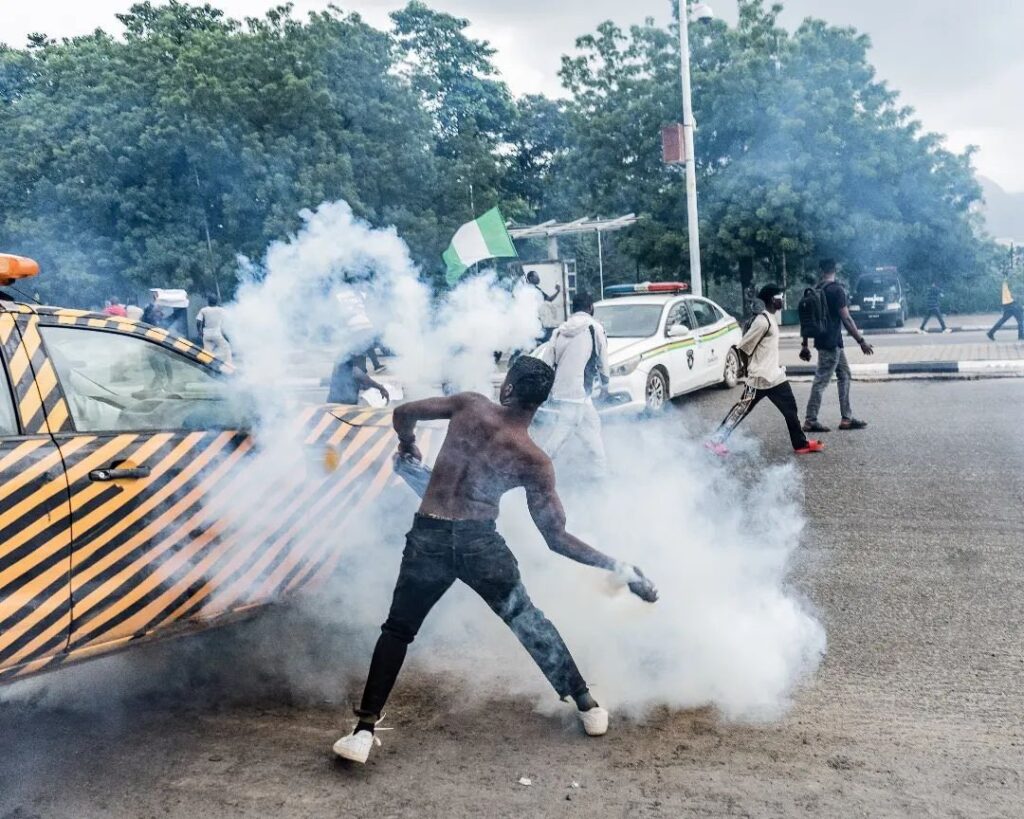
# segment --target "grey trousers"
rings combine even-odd
[[[833,374],[837,377],[839,398],[842,419],[849,419],[853,417],[850,399],[851,371],[843,347],[833,350],[819,349],[817,368],[804,419],[809,422],[817,421],[822,399],[823,392],[831,381]]]

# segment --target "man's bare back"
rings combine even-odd
[[[532,482],[532,476],[545,470],[547,457],[533,442],[525,429],[512,423],[506,417],[511,411],[476,393],[465,393],[439,400],[436,409],[450,416],[446,438],[433,468],[433,473],[419,513],[441,518],[464,520],[495,520],[498,516],[500,498],[505,492]]]

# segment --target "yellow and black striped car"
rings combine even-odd
[[[260,444],[249,431],[226,383],[231,369],[185,339],[136,321],[75,310],[35,306],[0,300],[0,683],[115,650],[143,639],[211,625],[281,598],[328,575],[339,560],[345,521],[395,480],[390,457],[396,446],[388,412],[332,405],[307,407],[294,418],[296,443],[303,456],[280,473],[260,461]],[[305,459],[307,475],[294,477]]]

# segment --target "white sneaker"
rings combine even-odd
[[[333,746],[334,753],[344,759],[361,764],[365,764],[374,745],[380,746],[381,742],[374,734],[367,730],[363,730],[340,738]]]
[[[602,736],[607,733],[609,721],[609,712],[603,708],[598,706],[589,710],[577,712],[587,736]]]

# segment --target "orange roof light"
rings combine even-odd
[[[39,264],[30,258],[0,253],[0,281],[11,282],[18,279],[28,278],[39,274]]]

